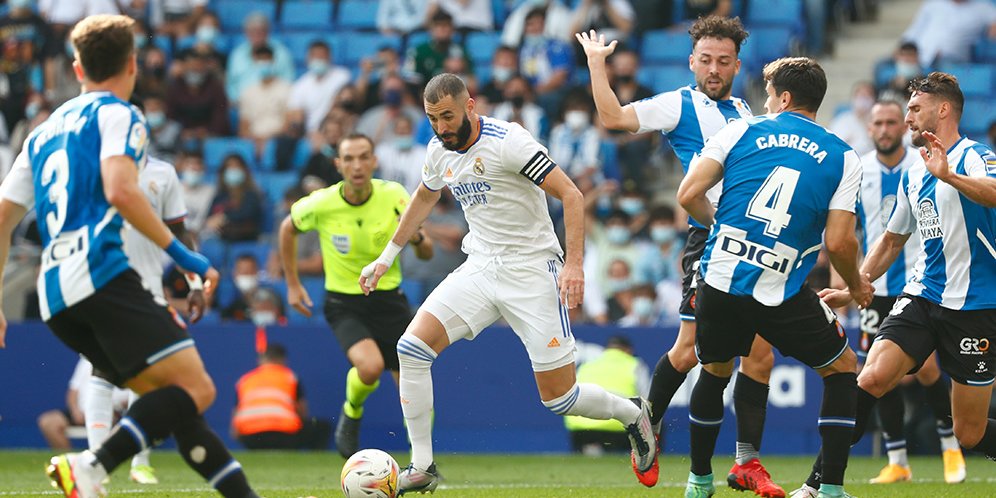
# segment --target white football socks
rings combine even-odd
[[[640,408],[629,400],[610,393],[599,385],[586,383],[580,383],[560,397],[547,401],[543,401],[543,405],[560,415],[572,415],[601,420],[615,419],[626,425],[634,423],[641,413]]]
[[[110,434],[113,423],[112,393],[114,386],[106,380],[92,375],[88,382],[86,395],[82,401],[89,449],[94,452],[100,447]]]
[[[397,346],[400,369],[399,390],[402,409],[407,426],[411,447],[412,465],[419,470],[425,470],[433,463],[432,430],[433,389],[432,385],[431,366],[437,355],[428,345],[414,335],[406,333],[400,338]]]

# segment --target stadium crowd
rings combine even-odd
[[[416,1],[324,0],[86,0],[9,0],[0,9],[0,36],[4,49],[0,93],[0,167],[6,171],[28,133],[62,103],[79,93],[65,36],[74,24],[89,14],[123,12],[140,21],[134,35],[141,69],[135,99],[143,108],[152,131],[150,153],[174,164],[182,181],[189,229],[198,235],[202,250],[222,272],[223,280],[209,319],[253,320],[256,299],[278,304],[255,319],[260,323],[311,319],[282,309],[286,290],[275,242],[276,227],[299,197],[342,180],[332,163],[339,140],[353,131],[368,135],[376,142],[377,176],[415,189],[431,131],[421,106],[421,86],[433,76],[446,71],[464,76],[482,114],[520,123],[550,149],[550,155],[584,191],[588,211],[585,304],[572,315],[573,321],[636,327],[676,323],[686,217],[675,204],[673,192],[681,171],[666,139],[658,133],[632,134],[604,129],[595,115],[583,54],[572,35],[592,28],[622,42],[610,60],[610,83],[624,105],[693,82],[687,68],[688,22],[704,14],[741,15],[752,34],[741,54],[744,67],[734,86],[734,95],[757,97],[762,63],[788,53],[828,53],[842,23],[873,19],[876,0],[793,1],[779,0],[420,0]],[[983,143],[996,141],[996,107],[986,100],[996,86],[996,6],[986,1],[927,1],[890,59],[878,63],[868,82],[856,85],[850,106],[838,110],[831,128],[862,153],[872,148],[864,124],[876,96],[906,97],[906,82],[939,67],[959,75],[967,97],[965,130]],[[424,227],[439,247],[431,262],[417,262],[409,249],[403,255],[406,294],[416,305],[464,258],[459,243],[468,230],[457,201],[447,192]],[[318,234],[300,236],[298,260],[303,282],[313,296],[324,293]],[[36,231],[27,221],[18,232],[17,246],[27,262],[38,254]],[[178,305],[187,292],[185,280],[174,270],[163,284]],[[810,284],[821,289],[830,277],[823,257]],[[958,37],[945,36],[954,17],[973,21],[959,26]],[[36,299],[28,298],[24,318],[38,318]],[[560,224],[559,205],[552,205],[555,223]]]

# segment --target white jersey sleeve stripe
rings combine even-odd
[[[844,171],[837,189],[830,201],[829,209],[834,210],[842,210],[855,213],[862,176],[862,169],[860,159],[855,151],[851,150],[844,153]]]

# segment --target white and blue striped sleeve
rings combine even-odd
[[[856,209],[858,201],[862,175],[862,168],[860,159],[854,150],[847,150],[844,154],[842,175],[837,188],[833,196],[831,197],[828,209],[833,210],[841,210],[856,213]]]
[[[556,168],[557,164],[549,157],[547,149],[542,145],[520,125],[510,122],[508,131],[502,142],[502,167],[512,172],[520,174],[536,185],[541,185],[548,174]]]
[[[996,178],[996,154],[990,149],[981,144],[977,144],[971,147],[965,152],[966,156],[964,165],[967,176],[974,177],[985,177]]]
[[[707,139],[702,150],[698,156],[704,158],[712,159],[716,161],[725,168],[726,159],[733,148],[740,140],[747,131],[749,127],[747,120],[742,119],[738,119],[727,124],[712,136]]]
[[[916,221],[913,216],[912,209],[906,189],[909,183],[908,171],[902,173],[902,178],[896,196],[896,203],[892,214],[887,225],[887,231],[894,233],[903,235],[912,233],[916,227]]]
[[[34,195],[33,172],[31,168],[27,150],[27,144],[15,159],[11,170],[0,185],[0,199],[5,199],[29,209],[33,208],[34,200]]]
[[[134,108],[118,103],[112,103],[100,107],[97,112],[100,138],[100,160],[102,161],[110,157],[119,156],[128,156],[138,163],[143,156],[148,144],[148,129],[143,117]]]
[[[682,108],[682,96],[680,90],[674,90],[628,104],[635,110],[639,125],[639,130],[635,133],[642,133],[650,131],[656,131],[669,132],[675,129],[680,121]]]

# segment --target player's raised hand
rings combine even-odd
[[[598,35],[594,29],[587,33],[576,33],[575,36],[581,45],[586,55],[590,59],[604,59],[613,53],[618,41],[613,39],[607,46],[605,43],[605,38],[604,34]]]
[[[579,264],[566,263],[559,277],[558,284],[560,291],[560,301],[569,309],[573,309],[582,303],[584,291],[584,277],[583,270]]]
[[[188,311],[188,318],[191,323],[197,323],[203,316],[206,309],[206,299],[203,290],[190,290],[187,297]]]
[[[825,288],[817,293],[820,299],[830,307],[835,309],[844,307],[851,303],[852,299],[851,293],[846,289]]]
[[[927,147],[921,147],[919,150],[922,157],[929,172],[934,176],[942,181],[954,174],[953,167],[949,164],[945,146],[935,134],[924,130],[922,133],[923,138],[927,140]]]
[[[306,317],[312,317],[311,307],[314,305],[308,293],[300,283],[295,284],[297,285],[288,285],[288,304]]]
[[[386,265],[378,261],[374,261],[362,269],[360,278],[359,279],[359,284],[365,295],[369,295],[371,291],[375,290],[380,279],[387,271],[389,267]]]

